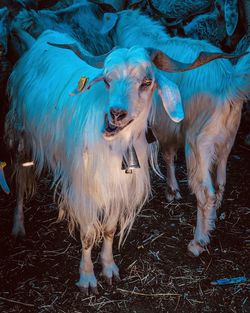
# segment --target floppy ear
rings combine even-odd
[[[184,117],[184,112],[182,104],[180,92],[178,86],[167,78],[165,73],[159,70],[156,70],[155,77],[158,89],[158,92],[162,100],[163,106],[165,110],[171,119],[175,122],[180,122]]]
[[[102,27],[100,31],[101,34],[106,34],[114,28],[117,22],[118,18],[118,14],[114,13],[105,13],[103,17],[102,23]]]
[[[232,36],[237,26],[238,22],[238,1],[236,0],[226,0],[225,2],[224,9],[224,13],[226,24],[226,29],[228,36]]]

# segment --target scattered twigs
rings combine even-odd
[[[149,237],[143,241],[143,244],[138,246],[137,248],[140,249],[144,247],[146,245],[153,242],[164,235],[165,234],[164,232],[158,235],[153,234]]]
[[[204,271],[204,273],[206,273],[210,266],[212,262],[212,258],[211,258],[207,266]]]
[[[128,293],[134,295],[149,297],[162,297],[166,296],[169,297],[174,296],[179,297],[182,295],[175,293],[145,293],[133,291],[123,289],[119,288],[117,288],[117,290],[124,293]]]
[[[0,297],[0,300],[11,303],[18,304],[29,307],[34,307],[34,304],[25,303],[20,301],[10,299],[2,297]]]
[[[71,243],[69,243],[69,244],[63,251],[59,251],[63,249],[53,250],[49,251],[49,250],[42,252],[45,254],[50,254],[54,256],[58,256],[61,255],[66,254],[66,253],[70,247],[71,245]]]

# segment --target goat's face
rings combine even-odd
[[[114,51],[106,58],[102,74],[105,85],[109,92],[109,102],[107,106],[107,110],[105,120],[104,139],[111,139],[123,129],[132,123],[136,123],[137,118],[143,116],[146,120],[149,112],[153,91],[155,87],[155,81],[154,68],[145,49],[139,48],[135,48],[131,49],[119,49]]]
[[[79,57],[90,64],[96,66],[104,63],[103,68],[94,70],[98,72],[96,77],[90,81],[87,85],[83,84],[83,88],[78,86],[79,93],[89,88],[96,82],[103,80],[109,92],[109,101],[105,116],[104,139],[111,139],[127,126],[131,124],[135,125],[137,120],[142,130],[145,128],[152,101],[153,89],[157,88],[163,104],[164,108],[171,119],[176,122],[180,122],[184,117],[184,113],[178,86],[168,79],[166,72],[181,72],[193,69],[218,58],[232,58],[231,55],[220,53],[211,53],[201,52],[195,60],[191,63],[183,63],[171,58],[161,51],[150,48],[133,47],[129,49],[123,48],[112,50],[109,54],[98,57],[89,56],[82,52],[77,44],[58,44],[48,43],[51,45],[72,50]]]
[[[182,71],[191,65],[175,61],[168,57],[160,51],[138,47],[114,49],[107,55],[96,57],[86,55],[77,44],[56,44],[48,42],[51,45],[72,50],[78,56],[85,61],[92,65],[97,66],[103,65],[102,69],[94,69],[98,73],[93,79],[89,81],[87,85],[80,80],[78,84],[77,92],[82,92],[90,87],[99,81],[103,81],[109,92],[109,101],[106,109],[105,116],[104,136],[105,140],[112,139],[126,127],[131,124],[136,125],[137,131],[141,132],[146,127],[148,115],[151,107],[153,91],[157,88],[165,110],[173,121],[178,122],[184,118],[184,114],[181,101],[179,89],[174,83],[167,79],[165,71],[178,71],[180,66]],[[159,70],[159,65],[164,71]]]

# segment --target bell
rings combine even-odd
[[[123,157],[121,169],[126,171],[124,172],[126,173],[132,174],[132,169],[139,168],[140,168],[140,166],[137,155],[135,149],[133,145],[129,146],[124,156]]]

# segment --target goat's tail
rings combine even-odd
[[[244,100],[247,98],[250,99],[250,45],[247,51],[248,53],[238,60],[237,64],[233,67],[235,68],[234,72],[234,76],[233,78],[237,96],[238,96]]]

